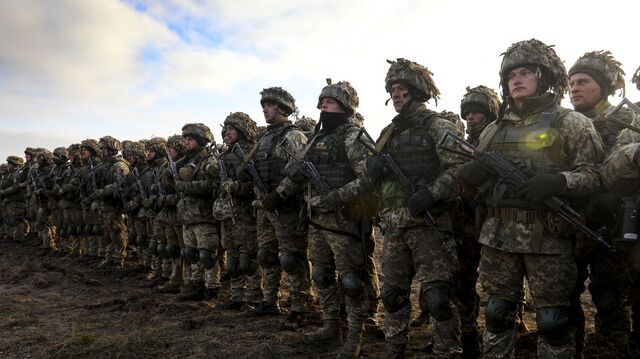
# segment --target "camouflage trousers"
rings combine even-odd
[[[41,242],[40,248],[48,249],[57,250],[56,239],[56,229],[53,224],[52,213],[48,208],[40,207],[37,212],[36,221],[36,229]]]
[[[190,266],[184,265],[184,261],[181,257],[174,259],[162,259],[162,277],[168,278],[171,284],[178,284],[176,283],[186,284],[186,282],[190,276]],[[154,227],[163,227],[162,234],[165,237],[156,237],[160,242],[179,246],[182,250],[184,248],[183,233],[182,226],[177,224],[175,221],[175,216],[169,217],[173,219],[173,221],[156,220]]]
[[[362,279],[363,279],[365,290],[367,297],[367,310],[369,315],[373,317],[377,313],[380,297],[380,287],[376,262],[374,257],[375,247],[375,236],[373,232],[373,226],[369,225],[365,228],[370,229],[370,233],[364,233],[363,243],[364,247],[363,249],[366,254],[364,266],[365,272]]]
[[[575,333],[577,354],[581,355],[584,347],[585,319],[580,297],[585,289],[585,280],[590,277],[590,283],[588,288],[597,311],[595,318],[595,346],[598,358],[622,358],[627,355],[629,334],[631,325],[630,314],[625,302],[633,283],[635,272],[632,266],[630,252],[624,248],[625,243],[618,244],[618,253],[610,253],[597,244],[580,239],[577,244],[576,257],[578,279],[576,285],[571,295],[571,306],[569,310],[570,323]]]
[[[411,314],[409,295],[414,277],[420,285],[420,299],[421,307],[425,307],[425,301],[424,293],[440,287],[451,287],[456,260],[449,255],[442,242],[430,228],[407,228],[400,236],[388,236],[384,237],[382,256],[383,292],[394,290],[399,290],[406,294],[408,300],[400,309],[393,311],[385,305],[385,320],[384,331],[387,342],[396,345],[406,344],[408,340],[408,331]],[[448,357],[459,355],[462,351],[460,340],[460,321],[457,309],[453,306],[452,310],[453,314],[448,319],[439,321],[431,316],[431,322],[433,330],[434,352],[437,356]]]
[[[220,243],[215,223],[200,223],[198,224],[189,224],[183,225],[183,238],[185,246],[188,246],[199,249],[206,249],[215,256],[218,250]],[[220,266],[217,260],[215,264],[211,269],[206,269],[201,263],[191,264],[191,276],[189,280],[193,282],[204,282],[206,287],[212,289],[221,287],[220,278]]]
[[[83,255],[91,257],[97,257],[101,255],[99,247],[99,239],[103,230],[101,219],[98,214],[88,209],[83,208],[82,213],[82,224],[83,222],[81,233],[81,246]]]
[[[222,224],[222,246],[226,249],[227,263],[226,269],[230,279],[230,302],[240,302],[259,303],[263,300],[262,285],[262,278],[261,273],[257,259],[257,237],[255,220],[250,216],[242,216],[238,214],[235,219],[236,223],[234,225],[231,220],[225,220]]]
[[[119,213],[110,211],[108,212],[102,211],[102,227],[103,232],[101,237],[99,238],[102,251],[105,258],[110,259],[122,266],[126,257],[126,250],[127,242],[126,229],[123,215]]]
[[[66,224],[64,220],[63,210],[59,208],[53,208],[51,212],[52,223],[55,229],[55,235],[52,239],[56,249],[66,252],[67,244],[69,238]]]
[[[144,217],[135,217],[132,221],[134,226],[135,238],[134,243],[131,247],[135,252],[137,256],[139,264],[147,268],[151,268],[151,261],[152,259],[147,249],[149,245],[150,237],[150,232],[152,229],[148,218]]]
[[[283,267],[287,275],[287,283],[292,311],[305,312],[310,296],[310,266],[307,257],[307,239],[305,233],[305,228],[301,228],[298,213],[299,207],[281,209],[279,219],[272,213],[259,208],[257,212],[257,234],[259,251],[269,252],[273,255],[279,255],[281,264],[284,256],[289,256],[286,260],[287,265],[283,266],[277,264],[270,266],[263,266],[264,284],[264,301],[269,304],[276,304],[279,299],[279,290],[281,274]]]
[[[456,251],[458,256],[459,268],[454,272],[453,289],[453,298],[459,312],[461,323],[461,329],[462,333],[469,333],[478,331],[477,319],[479,315],[480,307],[480,298],[477,292],[476,287],[478,276],[478,268],[480,260],[480,253],[482,246],[478,241],[474,231],[471,226],[468,231],[466,231],[462,234]]]
[[[10,202],[6,204],[6,215],[5,220],[8,227],[8,233],[9,237],[16,241],[23,241],[28,231],[29,225],[25,217],[26,211],[23,204],[18,202]]]
[[[63,244],[65,251],[72,255],[80,255],[80,236],[82,232],[82,214],[80,208],[74,207],[62,208],[63,224],[66,229],[66,240],[63,236]]]
[[[313,279],[318,291],[318,300],[322,308],[323,316],[325,321],[339,321],[340,306],[343,300],[346,305],[347,317],[349,328],[359,331],[367,313],[367,296],[364,290],[364,283],[363,279],[366,275],[364,268],[364,260],[362,242],[356,238],[318,228],[312,224],[308,229],[309,249],[309,258],[312,264]],[[351,282],[357,281],[361,282],[351,284],[351,294],[343,284],[343,280],[349,276]],[[359,293],[354,290],[354,285],[362,288]]]
[[[490,298],[500,299],[513,303],[518,303],[522,295],[523,281],[526,274],[534,306],[538,312],[542,309],[551,307],[566,309],[570,303],[570,294],[574,287],[576,279],[576,265],[572,254],[529,254],[509,253],[486,246],[481,249],[480,270],[480,281],[483,289]],[[513,358],[516,334],[514,320],[514,325],[500,333],[492,332],[485,328],[483,339],[483,358]],[[552,345],[542,337],[538,337],[537,350],[538,358],[574,358],[575,352],[575,342],[572,335],[567,343],[560,345]]]

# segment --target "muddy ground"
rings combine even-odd
[[[228,286],[224,289],[220,300],[180,303],[175,301],[173,295],[156,293],[144,287],[146,273],[137,270],[133,262],[127,263],[124,269],[97,269],[96,264],[81,264],[74,258],[64,258],[42,255],[34,239],[24,244],[0,240],[0,358],[264,358],[329,358],[334,356],[338,346],[309,346],[302,343],[302,332],[278,331],[278,317],[259,318],[247,317],[242,312],[224,310],[220,307],[226,297]],[[423,350],[430,338],[429,325],[412,329],[407,357],[430,358],[429,354]],[[362,355],[366,358],[384,358],[384,339],[372,332],[367,332]],[[536,334],[532,332],[518,339],[517,358],[534,358]],[[315,312],[306,331],[322,324],[320,314]],[[529,329],[536,330],[532,312],[526,312]],[[584,296],[586,310],[591,311],[590,299]],[[593,321],[588,322],[588,332],[593,332]],[[587,313],[589,319],[593,313]]]

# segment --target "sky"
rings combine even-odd
[[[386,59],[407,58],[429,68],[442,94],[439,102],[429,101],[428,108],[457,112],[466,86],[486,85],[498,91],[500,56],[512,43],[534,37],[552,46],[568,68],[585,52],[608,49],[623,64],[627,82],[626,96],[633,101],[640,101],[640,92],[629,80],[640,63],[640,51],[637,46],[639,2],[619,1],[532,1],[349,0],[301,1],[279,0],[165,0],[0,0],[0,163],[9,155],[22,155],[26,146],[53,148],[107,135],[130,140],[177,134],[185,123],[200,122],[209,126],[220,142],[220,126],[229,112],[246,111],[261,126],[264,122],[259,102],[261,89],[278,85],[287,89],[295,98],[301,114],[318,119],[317,98],[327,79],[349,81],[358,92],[366,127],[375,138],[396,114],[391,105],[385,107],[384,79],[389,66]],[[611,97],[613,105],[621,98]]]

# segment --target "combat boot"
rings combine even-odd
[[[316,330],[311,332],[305,333],[303,337],[303,341],[308,344],[312,344],[331,341],[337,340],[341,343],[342,342],[341,331],[341,326],[339,320],[325,320],[322,327]]]
[[[278,303],[270,304],[265,302],[261,302],[261,303],[254,307],[247,307],[247,316],[258,316],[279,315],[280,313],[280,309]]]
[[[178,294],[176,297],[176,301],[203,301],[206,296],[206,289],[205,284],[202,280],[197,282],[189,282],[182,293]]]
[[[157,293],[162,294],[176,294],[180,292],[180,285],[177,281],[173,283],[169,281],[163,285],[156,287],[154,291]]]
[[[306,326],[308,322],[306,317],[306,313],[304,312],[291,311],[289,315],[284,320],[280,322],[279,327],[280,331],[281,330],[295,331],[301,328]]]
[[[351,328],[348,330],[346,341],[340,351],[338,352],[337,357],[339,359],[352,359],[358,358],[361,349],[363,337],[363,325],[358,326],[360,327]]]
[[[143,288],[155,288],[159,286],[164,285],[169,279],[164,277],[158,276],[151,281],[142,285]]]
[[[467,358],[472,359],[479,358],[481,354],[481,346],[480,337],[476,328],[474,330],[467,332],[463,332],[461,335],[461,343],[463,351],[462,358]]]
[[[385,358],[394,359],[401,359],[405,358],[405,352],[407,344],[395,344],[387,343],[386,353],[384,356]]]

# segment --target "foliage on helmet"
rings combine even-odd
[[[3,175],[7,173],[9,169],[9,168],[8,164],[4,163],[2,164],[0,164],[0,174]]]
[[[267,129],[267,126],[258,126],[257,131],[257,135],[256,133],[257,138],[259,138],[266,133]]]
[[[358,112],[356,112],[351,118],[351,122],[360,128],[364,127],[364,118],[362,114]]]
[[[80,155],[81,149],[81,145],[79,144],[71,144],[71,145],[67,147],[67,150],[68,156],[72,156],[79,157]]]
[[[304,131],[313,131],[317,125],[317,121],[310,117],[306,116],[302,116],[302,117],[296,120],[294,124],[299,127]]]
[[[295,100],[291,94],[283,88],[279,87],[272,87],[263,89],[260,93],[261,97],[260,102],[261,106],[264,106],[264,103],[268,101],[272,101],[278,104],[281,108],[285,116],[288,116],[297,111]]]
[[[347,113],[351,114],[355,113],[356,108],[359,106],[359,99],[356,90],[352,87],[348,81],[343,81],[333,84],[331,83],[331,79],[327,79],[327,85],[322,89],[318,99],[317,109],[320,109],[322,99],[327,97],[332,98],[340,102],[340,104]]]
[[[182,135],[176,134],[169,137],[168,136],[167,143],[167,147],[173,148],[178,154],[182,154],[185,152],[186,148],[186,143],[185,139]]]
[[[54,149],[53,154],[54,157],[65,162],[68,160],[68,152],[66,148],[64,147],[59,147]]]
[[[640,90],[640,65],[637,70],[635,72],[631,80],[632,83],[636,84],[637,89]]]
[[[453,112],[444,110],[446,111],[442,111],[439,115],[443,118],[453,123],[460,132],[464,132],[465,129],[464,124],[461,119],[459,115]]]
[[[573,66],[569,69],[569,77],[576,73],[585,73],[593,77],[600,86],[605,96],[612,95],[618,90],[622,89],[624,95],[625,86],[624,77],[625,74],[621,67],[621,63],[615,59],[609,51],[592,51],[585,54],[578,58]]]
[[[8,164],[9,163],[19,167],[23,165],[24,165],[24,160],[22,157],[16,156],[8,156],[6,160]]]
[[[48,150],[43,148],[37,153],[35,158],[36,162],[40,162],[49,163],[47,164],[53,163],[54,157],[52,153]]]
[[[122,146],[120,142],[116,139],[113,137],[108,135],[101,138],[100,138],[99,142],[100,148],[105,148],[112,151],[120,151],[122,150]]]
[[[209,127],[201,123],[191,123],[189,124],[185,124],[182,128],[182,136],[187,137],[191,137],[197,140],[202,147],[208,143],[213,141],[214,137]]]
[[[256,122],[247,114],[243,112],[233,112],[226,117],[224,121],[224,126],[232,126],[244,136],[248,141],[255,142],[256,138],[257,126]]]
[[[80,142],[82,143],[80,144],[81,148],[86,148],[91,151],[93,155],[97,155],[100,151],[98,150],[100,149],[98,141],[94,139],[86,139]]]
[[[482,85],[472,88],[466,86],[466,92],[461,101],[460,108],[460,112],[463,118],[469,113],[468,107],[472,104],[476,104],[481,106],[486,109],[486,114],[490,116],[492,121],[496,119],[499,112],[500,100],[496,92],[492,89]]]
[[[137,159],[136,160],[141,162],[146,160],[146,155],[147,153],[145,144],[139,141],[133,142],[129,141],[123,149],[123,156],[126,158],[131,156]]]
[[[391,65],[387,73],[385,80],[385,89],[390,94],[392,85],[396,83],[403,83],[409,85],[415,92],[416,99],[421,102],[425,102],[432,98],[437,101],[439,98],[440,92],[433,80],[433,73],[423,66],[415,62],[410,61],[399,57],[396,61],[386,60]]]
[[[24,151],[25,154],[28,154],[32,156],[33,158],[37,153],[37,148],[31,147],[27,147]]]
[[[161,156],[164,155],[165,151],[167,147],[167,140],[161,137],[153,137],[146,142],[145,147],[146,151],[151,152],[155,152]]]
[[[549,90],[554,93],[561,99],[568,90],[568,78],[565,66],[554,50],[552,45],[547,45],[536,39],[531,39],[512,44],[505,52],[501,54],[503,57],[500,70],[500,74],[503,100],[509,98],[508,79],[510,71],[516,68],[530,66],[535,66],[540,68],[541,72],[541,91],[545,92]]]

